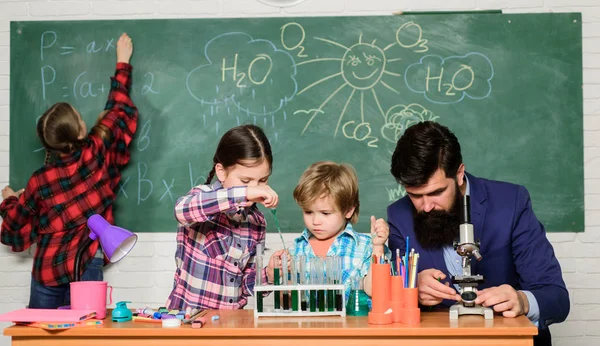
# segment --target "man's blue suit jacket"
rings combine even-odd
[[[529,194],[525,187],[508,183],[477,178],[467,173],[470,189],[471,220],[474,227],[475,240],[480,240],[481,261],[472,260],[472,273],[484,275],[485,283],[479,285],[479,289],[507,284],[518,290],[528,290],[535,296],[540,310],[539,326],[541,334],[549,334],[546,327],[553,323],[564,321],[569,313],[570,307],[568,292],[562,277],[561,269],[552,247],[546,236],[544,228],[534,214]],[[400,253],[404,253],[406,249],[405,238],[410,237],[409,246],[420,254],[418,271],[433,268],[443,271],[447,277],[445,281],[451,281],[444,259],[442,249],[432,250],[424,250],[416,240],[413,223],[413,205],[409,198],[405,196],[388,207],[388,222],[390,227],[389,246],[394,255],[396,249],[400,249]],[[453,305],[453,301],[445,300],[442,304],[447,306]]]

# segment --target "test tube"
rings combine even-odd
[[[334,267],[334,276],[335,276],[334,280],[335,284],[342,284],[342,257],[337,256],[336,258],[335,256]],[[335,299],[336,309],[338,311],[342,311],[343,309],[343,294],[345,294],[344,290],[337,290]]]
[[[280,284],[280,270],[279,265],[280,261],[280,257],[276,257],[275,260],[276,264],[274,270],[274,285],[279,286]],[[275,290],[274,295],[274,307],[275,311],[279,311],[281,310],[280,303],[280,291]]]
[[[294,286],[294,288],[291,292],[291,299],[292,311],[298,311],[299,304],[298,300],[299,296],[299,293],[297,289],[296,290],[298,283],[298,278],[296,266],[296,261],[294,257],[292,257],[290,262],[291,270],[291,282],[290,284]]]
[[[336,257],[332,256],[328,256],[326,259],[326,270],[327,284],[332,285],[330,284],[335,284],[335,279],[334,268],[336,263],[335,261]],[[327,311],[335,311],[335,298],[336,292],[332,289],[327,289]]]
[[[288,279],[288,265],[287,254],[283,252],[282,259],[283,285],[287,286],[289,282]],[[289,311],[290,307],[289,300],[290,296],[289,295],[289,290],[288,292],[287,290],[282,292],[283,306],[283,310],[285,311]]]
[[[317,284],[325,285],[325,261],[320,258],[317,258],[318,267],[317,268]],[[319,311],[325,311],[325,289],[319,289],[318,292],[317,297],[318,295],[318,301]]]
[[[310,259],[310,284],[313,285],[318,284],[318,263],[319,259],[315,257]],[[310,311],[312,312],[316,312],[317,306],[317,290],[315,289],[311,289],[310,292],[309,305],[310,303]]]
[[[256,270],[255,283],[255,287],[262,285],[262,275],[261,275],[263,267],[263,244],[257,244],[256,249]],[[255,291],[254,293],[256,297],[256,308],[258,312],[263,312],[263,299],[262,292]]]
[[[306,256],[301,255],[296,257],[297,261],[298,280],[299,284],[304,285],[308,284],[307,279],[306,266],[307,268],[306,261]],[[301,311],[307,311],[308,307],[307,298],[307,293],[309,292],[304,291],[300,291],[299,293],[301,300]]]

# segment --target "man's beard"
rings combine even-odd
[[[437,249],[447,245],[452,245],[455,239],[458,239],[459,235],[460,218],[459,215],[461,200],[461,196],[458,184],[455,185],[455,199],[449,211],[441,210],[433,210],[428,213],[424,212],[417,212],[413,206],[414,229],[417,240],[422,247],[426,249]]]

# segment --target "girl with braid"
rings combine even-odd
[[[213,159],[213,166],[205,184],[194,187],[187,195],[179,198],[175,206],[175,216],[179,223],[177,234],[176,267],[173,289],[165,305],[170,309],[184,310],[188,307],[198,309],[240,309],[244,307],[253,291],[256,275],[261,275],[264,282],[270,282],[265,268],[255,269],[255,261],[257,244],[265,245],[266,223],[264,216],[255,203],[261,203],[267,208],[275,208],[278,203],[278,194],[266,184],[271,174],[273,158],[269,141],[261,129],[253,124],[233,127],[222,136]]]
[[[132,82],[132,67],[129,63],[133,50],[132,39],[126,34],[122,34],[116,45],[116,71],[111,81],[111,87],[105,107],[95,126],[88,132],[80,114],[72,105],[62,102],[54,104],[42,115],[37,124],[38,135],[46,151],[45,164],[33,174],[25,188],[16,192],[8,185],[2,191],[3,200],[0,206],[0,215],[3,219],[0,234],[1,242],[15,252],[21,252],[36,244],[31,278],[29,308],[55,309],[70,302],[70,282],[74,281],[75,259],[78,248],[88,237],[90,232],[87,226],[87,219],[94,214],[101,214],[109,223],[114,223],[113,206],[121,176],[120,170],[130,159],[129,145],[137,128],[138,112],[129,94]],[[80,273],[82,281],[102,281],[104,256],[97,240],[83,254]]]

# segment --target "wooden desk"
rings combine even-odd
[[[31,327],[12,326],[4,329],[4,335],[12,337],[12,346],[23,346],[29,345],[90,346],[125,345],[129,346],[174,345],[197,345],[200,341],[204,345],[218,346],[222,345],[291,346],[297,345],[306,346],[362,346],[366,345],[387,346],[409,345],[420,346],[463,346],[467,345],[488,346],[518,346],[533,345],[533,335],[537,335],[537,328],[525,317],[510,319],[498,316],[492,321],[487,322],[480,316],[462,316],[455,325],[451,325],[447,312],[422,313],[420,326],[413,327],[397,324],[381,326],[369,325],[366,317],[328,317],[300,318],[286,317],[274,318],[262,317],[256,321],[251,310],[237,310],[235,311],[211,311],[207,316],[208,324],[200,329],[192,329],[188,324],[178,328],[163,329],[161,324],[137,322],[114,323],[110,321],[110,312],[103,326],[75,328],[68,330],[51,332]],[[218,313],[220,320],[212,322],[209,317]]]

